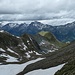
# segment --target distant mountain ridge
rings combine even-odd
[[[53,33],[59,41],[68,42],[66,41],[71,41],[75,40],[75,22],[69,23],[64,25],[54,26],[46,24],[44,24],[40,22],[34,21],[36,22],[31,22],[30,24],[22,23],[23,24],[13,23],[8,23],[4,25],[1,25],[0,23],[0,29],[2,29],[11,33],[12,34],[20,36],[21,35],[25,33],[32,34],[34,35],[41,31],[48,31]]]

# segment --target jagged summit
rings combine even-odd
[[[2,25],[4,24],[0,23],[0,29],[7,31],[12,34],[19,36],[25,33],[31,34],[35,35],[33,34],[36,34],[41,31],[48,31],[54,34],[58,40],[65,42],[70,41],[71,41],[75,40],[75,32],[74,34],[75,28],[74,30],[75,26],[75,22],[69,23],[64,25],[54,26],[46,24],[40,23],[42,22],[35,21],[33,22],[29,23],[31,24],[22,23],[18,24],[19,23],[9,23]]]

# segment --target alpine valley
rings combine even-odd
[[[69,23],[64,25],[54,26],[46,24],[44,24],[40,22],[35,21],[28,24],[24,23],[18,24],[20,23],[12,23],[10,22],[6,24],[0,23],[0,75],[75,75],[75,22]]]

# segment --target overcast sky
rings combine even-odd
[[[75,0],[0,0],[0,20],[50,20],[61,19],[65,19],[65,18],[69,19],[73,19],[74,21],[75,17]]]

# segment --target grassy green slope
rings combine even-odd
[[[58,40],[57,39],[51,32],[46,31],[42,31],[38,33],[40,34],[40,35],[46,38],[46,40],[47,40],[51,43],[57,46],[58,47],[62,47],[66,45],[65,43],[62,43]]]

